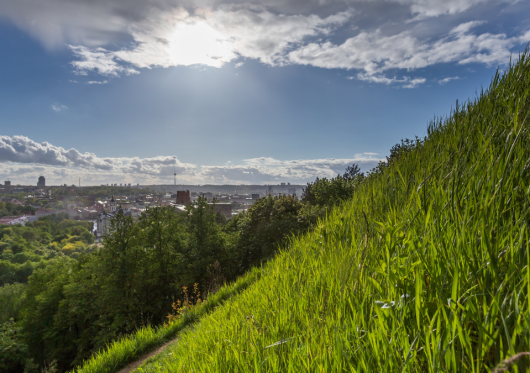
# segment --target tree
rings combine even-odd
[[[249,210],[237,220],[239,236],[236,248],[237,255],[235,272],[239,275],[252,267],[273,257],[280,247],[285,244],[290,237],[303,231],[307,226],[305,222],[299,219],[299,213],[302,208],[302,203],[292,196],[286,195],[282,195],[275,197],[259,198]]]
[[[21,327],[16,324],[13,319],[0,324],[0,372],[21,373],[23,372],[26,365],[26,361],[28,354],[27,345],[23,342],[22,331]]]
[[[190,285],[194,283],[199,283],[204,288],[206,287],[208,269],[217,261],[223,269],[228,265],[227,260],[228,256],[226,250],[226,239],[217,221],[218,217],[212,205],[208,205],[206,198],[200,197],[197,202],[187,207],[187,225],[190,236],[184,259],[188,267],[186,282]]]
[[[343,179],[348,180],[354,180],[356,177],[360,176],[361,178],[364,177],[364,173],[361,172],[360,167],[356,164],[355,163],[350,166],[347,167],[345,172],[342,177]]]

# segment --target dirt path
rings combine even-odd
[[[117,372],[115,373],[128,373],[132,372],[142,364],[148,359],[164,351],[168,346],[176,341],[176,339],[174,339],[170,341],[165,343],[153,351],[144,355],[137,360],[129,364],[128,365]]]

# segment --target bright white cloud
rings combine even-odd
[[[331,178],[343,173],[347,167],[353,163],[358,164],[363,171],[367,171],[376,166],[379,162],[385,160],[374,157],[370,154],[356,154],[354,157],[345,159],[323,159],[301,160],[289,160],[285,161],[279,160],[269,157],[254,158],[245,160],[243,164],[239,165],[213,166],[201,166],[201,173],[202,178],[212,183],[222,184],[227,183],[242,183],[246,184],[253,183],[258,184],[285,181],[304,183],[308,181],[313,181],[317,177],[324,177]]]
[[[102,170],[125,173],[157,175],[166,173],[167,174],[175,172],[182,174],[193,172],[196,166],[192,164],[183,163],[178,160],[176,156],[161,156],[150,158],[128,158],[124,157],[118,158],[101,158],[92,153],[82,153],[73,148],[67,150],[61,147],[55,146],[47,142],[38,143],[24,136],[0,136],[0,162],[27,163],[67,167],[76,167],[87,170]]]
[[[21,184],[34,184],[37,177],[43,174],[50,184],[70,184],[81,177],[84,185],[96,185],[102,183],[171,183],[175,171],[179,183],[202,184],[206,183],[221,184],[259,184],[286,181],[293,183],[303,183],[313,180],[317,177],[332,177],[344,173],[345,167],[357,162],[363,171],[368,171],[384,160],[375,153],[357,154],[351,158],[337,159],[279,160],[269,157],[245,159],[241,164],[228,163],[221,166],[201,166],[199,172],[197,165],[180,162],[176,156],[161,156],[149,158],[128,157],[101,158],[92,153],[82,153],[73,148],[68,150],[48,143],[37,143],[23,136],[0,136],[0,175]]]
[[[477,35],[470,33],[471,27],[480,24],[476,22],[470,22],[456,27],[450,31],[448,35],[436,41],[422,41],[417,38],[408,30],[395,35],[385,36],[380,29],[372,32],[362,32],[339,45],[330,42],[320,43],[310,43],[289,53],[289,60],[294,63],[327,68],[355,69],[363,70],[368,74],[376,74],[392,69],[400,69],[413,70],[441,63],[455,62],[462,64],[473,62],[488,64],[502,63],[508,61],[511,54],[511,48],[522,43],[526,42],[528,35],[510,38],[503,34],[492,34],[488,33]],[[382,83],[388,83],[385,79],[379,77]],[[373,77],[374,81],[379,78]]]
[[[113,169],[114,166],[110,160],[99,158],[92,153],[86,153],[82,154],[73,148],[68,150],[53,145],[47,142],[38,143],[24,136],[0,136],[0,162],[30,163],[67,166],[78,166],[91,169]]]
[[[68,108],[67,106],[63,105],[56,104],[52,104],[51,106],[52,110],[56,111],[57,112],[64,111],[62,110],[67,110]]]
[[[230,6],[215,10],[207,9],[200,9],[191,14],[183,8],[177,8],[170,11],[152,11],[147,18],[131,26],[131,34],[135,41],[134,48],[111,51],[101,48],[90,49],[82,46],[69,46],[80,60],[72,62],[77,72],[84,74],[88,71],[93,71],[103,75],[113,75],[137,73],[136,68],[151,68],[156,67],[187,66],[199,64],[214,67],[221,67],[225,64],[242,56],[259,60],[270,65],[281,65],[288,62],[285,58],[288,51],[295,47],[307,37],[328,34],[335,28],[343,24],[352,17],[353,11],[349,10],[324,18],[313,15],[306,16],[298,15],[289,16],[274,14],[260,7]]]
[[[504,34],[473,33],[474,28],[485,23],[481,21],[464,22],[450,31],[427,36],[421,35],[421,29],[406,23],[407,19],[394,19],[392,14],[379,11],[390,3],[397,3],[409,11],[408,21],[424,22],[426,18],[459,14],[479,6],[490,9],[498,3],[512,4],[518,0],[312,0],[304,1],[250,0],[243,2],[216,0],[204,0],[199,3],[189,0],[153,0],[148,2],[139,0],[20,0],[0,3],[0,17],[7,18],[39,39],[51,49],[68,43],[76,59],[71,63],[77,74],[86,75],[91,72],[106,76],[137,74],[140,69],[161,67],[202,65],[218,67],[241,58],[250,58],[272,66],[291,64],[311,65],[316,67],[360,70],[371,75],[393,69],[405,69],[409,71],[440,63],[483,63],[488,65],[506,63],[513,47],[530,42],[530,33],[516,37],[508,37]],[[360,20],[364,26],[357,35],[341,40],[345,25],[350,31],[357,27]],[[120,39],[122,43],[126,38],[133,41],[126,47],[111,50],[108,46]],[[336,13],[329,16],[329,9],[335,9]],[[396,12],[401,17],[408,12]]]
[[[129,75],[138,73],[138,71],[133,68],[123,66],[117,63],[111,53],[110,53],[103,48],[90,49],[83,46],[70,46],[74,54],[79,60],[71,62],[77,73],[81,75],[87,75],[86,71],[94,71],[102,75],[107,75],[118,76],[120,72]]]
[[[409,30],[388,36],[380,29],[364,31],[338,45],[330,41],[312,42],[307,40],[330,35],[339,26],[343,25],[351,19],[355,12],[350,10],[323,18],[313,15],[304,16],[300,15],[290,16],[274,14],[261,7],[237,6],[226,6],[216,10],[206,9],[197,10],[192,14],[182,8],[177,8],[170,11],[153,11],[148,17],[132,26],[130,31],[135,41],[133,48],[111,51],[101,48],[90,49],[82,46],[70,46],[79,60],[71,62],[78,73],[85,74],[90,71],[104,75],[135,74],[142,68],[200,65],[219,67],[241,57],[255,59],[272,66],[291,64],[309,65],[321,68],[359,70],[358,79],[386,84],[398,83],[405,88],[413,88],[425,82],[425,79],[405,77],[401,79],[386,77],[383,73],[394,68],[410,71],[441,63],[481,63],[489,65],[503,63],[509,60],[512,48],[528,41],[530,32],[520,36],[508,37],[504,34],[473,34],[473,29],[485,22],[479,21],[466,22],[455,27],[444,36],[436,40],[422,40]]]

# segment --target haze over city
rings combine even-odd
[[[48,184],[69,184],[98,185],[106,183],[173,184],[175,172],[177,184],[302,184],[318,177],[333,177],[355,162],[366,172],[387,156],[391,147],[403,138],[425,137],[429,118],[448,115],[458,99],[461,103],[488,85],[497,67],[504,69],[530,41],[529,1],[450,0],[326,1],[192,1],[162,0],[150,1],[21,0],[0,2],[1,90],[0,177],[16,184],[33,184],[44,174]]]

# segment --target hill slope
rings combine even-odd
[[[530,196],[530,64],[528,51],[502,75],[497,74],[487,92],[455,111],[450,118],[431,123],[425,140],[406,143],[394,152],[388,166],[382,166],[360,185],[353,199],[329,215],[315,231],[293,241],[289,248],[262,269],[259,280],[197,323],[194,328],[182,332],[177,343],[157,359],[139,368],[139,372],[277,372],[322,371],[389,372],[488,371],[505,359],[530,348],[529,294],[530,290],[529,254]],[[515,362],[521,372],[530,366],[526,356]]]

